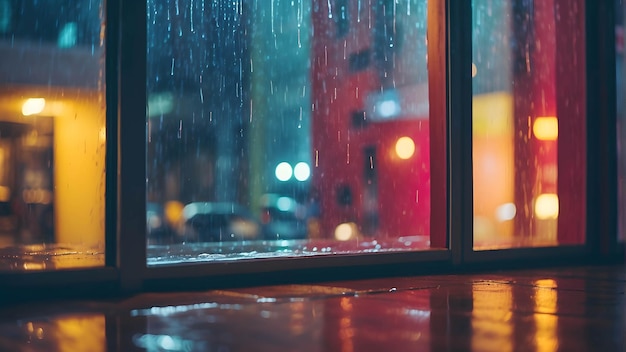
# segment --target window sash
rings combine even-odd
[[[419,252],[347,255],[334,257],[275,259],[236,263],[208,263],[146,268],[145,196],[146,154],[145,133],[146,99],[146,4],[138,1],[106,0],[106,93],[107,119],[106,268],[30,273],[21,272],[0,274],[0,288],[14,290],[63,285],[84,285],[92,282],[109,283],[124,292],[134,292],[146,287],[159,288],[172,278],[180,278],[184,285],[192,285],[200,277],[223,278],[216,283],[228,284],[224,277],[235,276],[254,282],[247,274],[281,272],[288,268],[295,272],[309,273],[311,279],[320,279],[329,268],[345,268],[344,274],[361,272],[366,268],[404,268],[409,272],[419,272],[421,268],[459,268],[485,262],[513,262],[524,264],[526,259],[532,258],[546,264],[553,258],[574,261],[601,255],[624,256],[616,243],[617,203],[616,195],[615,84],[614,34],[612,1],[586,0],[585,14],[587,38],[606,38],[606,42],[586,40],[588,117],[604,116],[587,120],[587,155],[591,156],[587,165],[586,244],[564,247],[512,249],[477,252],[473,250],[472,150],[471,17],[471,0],[457,1],[429,0],[439,5],[431,8],[440,16],[437,30],[443,61],[434,63],[438,70],[445,70],[445,79],[436,89],[446,96],[445,105],[435,108],[446,110],[446,119],[438,122],[434,139],[440,143],[435,156],[445,163],[445,175],[437,175],[438,183],[432,185],[446,194],[432,210],[439,212],[440,223],[431,223],[432,231],[447,231],[448,249]]]

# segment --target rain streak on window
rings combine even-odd
[[[148,5],[147,222],[148,265],[285,256],[291,257],[351,253],[420,250],[430,249],[430,185],[429,92],[427,62],[427,2],[423,0],[279,0],[261,1],[149,0]]]

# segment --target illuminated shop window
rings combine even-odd
[[[24,0],[0,0],[0,270],[47,270],[104,265],[104,223],[105,147],[104,48],[101,33],[103,19],[102,1],[90,0],[52,0],[48,1]]]
[[[148,265],[280,256],[308,256],[329,254],[424,250],[444,245],[432,246],[431,213],[429,83],[427,33],[429,4],[424,0],[378,1],[189,1],[149,0],[148,4],[147,235]],[[444,244],[446,234],[442,231],[438,235]]]

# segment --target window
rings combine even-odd
[[[444,72],[428,72],[428,55],[435,59],[444,54],[430,50],[427,44],[428,3],[424,0],[362,2],[252,1],[216,2],[149,0],[148,9],[147,227],[148,265],[255,258],[421,250],[446,247],[446,232],[431,233],[431,166],[431,139],[429,125],[432,118],[444,121],[445,116],[430,115],[431,100],[444,102],[445,96],[431,93],[429,74],[444,76]],[[444,160],[439,160],[440,167],[445,168]]]
[[[622,147],[623,52],[621,48],[624,0],[615,0],[617,27],[617,102],[611,94],[595,94],[613,74],[613,51],[591,41],[614,22],[599,23],[609,15],[581,0],[482,0],[238,1],[164,0],[132,1],[0,0],[0,278],[5,287],[37,285],[95,282],[129,291],[205,277],[217,278],[325,268],[353,270],[376,265],[417,268],[419,262],[457,267],[480,261],[536,257],[585,256],[606,244],[587,229],[605,221],[610,231],[617,205],[601,201],[617,186],[592,187],[612,172],[611,156],[597,162],[592,152],[614,142],[601,140],[614,116],[608,109],[594,113],[595,106],[618,108],[616,149]],[[596,50],[610,67],[598,74],[592,70]],[[620,216],[623,230],[624,192],[620,182]],[[618,165],[623,176],[623,154]]]
[[[473,63],[472,67],[473,105],[474,249],[551,246],[584,243],[585,185],[585,88],[584,3],[580,1],[505,1],[473,0]]]
[[[1,0],[0,5],[0,270],[33,270],[104,266],[104,208],[105,170],[104,166],[106,138],[105,121],[103,28],[101,0],[68,0],[32,1]]]

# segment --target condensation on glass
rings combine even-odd
[[[13,270],[50,270],[71,267],[104,266],[104,239],[105,129],[103,11],[101,0],[0,0],[0,271]]]
[[[416,250],[430,249],[430,189],[429,92],[427,62],[427,2],[423,0],[231,1],[179,0],[148,0],[147,229],[148,265],[250,258]]]
[[[473,151],[474,249],[550,246],[568,244],[579,244],[584,241],[585,181],[585,110],[584,2],[557,0],[472,0],[472,19],[473,61],[472,65],[473,107]]]
[[[622,0],[615,0],[615,10],[616,26],[615,30],[616,40],[616,74],[617,118],[617,126],[618,168],[619,172],[618,177],[618,186],[619,226],[618,228],[619,240],[626,241],[626,151],[624,148],[626,145],[626,113],[625,109],[626,97],[626,75],[624,69],[626,58],[624,54],[624,19],[626,12],[626,3]]]

